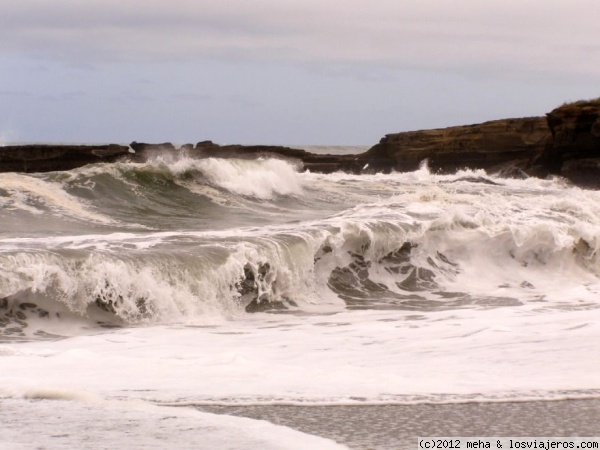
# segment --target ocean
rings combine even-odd
[[[598,417],[600,393],[600,192],[577,188],[560,179],[507,179],[468,169],[447,176],[431,173],[425,164],[416,172],[364,175],[309,173],[282,159],[194,159],[164,154],[148,162],[89,165],[66,172],[0,174],[0,448],[161,448],[242,449],[415,448],[417,435],[386,433],[395,421],[414,421],[413,412],[422,412],[415,428],[424,436],[428,419],[433,433],[440,414],[456,426],[447,430],[458,437],[483,409],[494,424],[494,405],[531,405],[535,412],[547,405],[584,405]],[[325,432],[318,427],[335,414],[352,418],[361,411],[346,434],[340,424]],[[600,430],[577,420],[559,431],[572,435]],[[359,153],[363,148],[312,148],[313,152]],[[463,405],[480,405],[468,415],[450,419]],[[363,428],[360,441],[349,435]],[[297,427],[292,412],[302,410]]]

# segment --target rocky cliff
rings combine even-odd
[[[490,172],[501,172],[508,176],[523,175],[546,176],[550,174],[561,175],[581,185],[600,188],[600,99],[560,106],[543,117],[495,120],[479,124],[390,134],[366,152],[359,155],[322,155],[288,147],[256,145],[252,146],[234,145],[221,146],[208,141],[185,145],[178,149],[170,143],[152,144],[134,142],[128,147],[114,144],[98,146],[48,145],[31,145],[0,147],[0,171],[39,172],[70,169],[91,163],[124,160],[142,162],[161,154],[183,154],[195,158],[245,158],[268,157],[286,158],[295,161],[301,169],[324,173],[339,171],[366,173],[416,170],[425,159],[432,171],[449,173],[463,168],[484,169]]]
[[[423,160],[427,160],[431,171],[448,173],[464,168],[479,168],[495,171],[511,167],[526,169],[540,157],[552,136],[544,117],[531,117],[529,118],[496,120],[479,124],[399,133],[387,135],[364,155],[370,162],[370,167],[375,170],[387,170],[411,171],[417,169]]]

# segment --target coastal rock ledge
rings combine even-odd
[[[0,146],[0,172],[41,172],[70,170],[88,164],[102,162],[114,162],[130,154],[129,147],[115,144],[105,145],[52,145],[35,144],[31,145]]]
[[[552,135],[544,117],[530,117],[528,118],[496,120],[478,124],[445,128],[406,132],[386,135],[379,143],[366,152],[365,157],[373,161],[372,168],[379,171],[393,170],[408,171],[416,170],[426,158],[429,168],[434,172],[450,173],[463,168],[472,168],[485,169],[492,172],[509,168],[528,169],[542,154]]]
[[[244,158],[273,157],[289,159],[305,170],[323,173],[342,171],[353,173],[369,173],[416,170],[425,159],[433,172],[448,173],[465,168],[480,169],[510,177],[560,175],[581,186],[600,189],[600,99],[577,102],[561,106],[542,117],[532,117],[496,120],[479,124],[388,134],[376,145],[360,155],[322,155],[288,147],[256,145],[251,146],[237,145],[221,146],[210,141],[202,141],[194,145],[186,144],[179,148],[170,143],[152,144],[134,142],[129,145],[20,145],[0,147],[0,172],[39,172],[69,170],[89,163],[124,161],[142,162],[161,154],[182,154],[194,158]]]

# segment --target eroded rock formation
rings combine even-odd
[[[371,168],[378,171],[388,171],[392,169],[402,171],[415,171],[426,158],[431,171],[448,173],[464,168],[480,168],[493,171],[514,167],[525,169],[541,155],[552,136],[544,117],[531,117],[529,118],[496,120],[479,124],[399,133],[387,135],[364,155]]]

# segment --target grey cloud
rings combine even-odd
[[[270,61],[321,64],[356,64],[444,70],[465,67],[494,71],[509,70],[542,72],[547,71],[576,71],[591,75],[600,75],[600,60],[590,58],[584,47],[600,45],[600,35],[597,31],[597,19],[600,15],[600,3],[595,0],[579,0],[577,7],[560,0],[548,0],[542,3],[532,0],[482,2],[478,0],[426,2],[414,0],[345,1],[339,0],[247,0],[243,2],[198,0],[147,0],[142,3],[129,0],[89,0],[84,2],[71,0],[30,0],[26,1],[0,0],[0,51],[40,53],[66,60],[83,62],[124,61],[158,62],[215,58],[230,60]]]
[[[82,91],[74,91],[72,92],[68,92],[56,94],[49,94],[41,95],[40,98],[45,101],[54,102],[59,102],[70,101],[85,97],[86,94]]]
[[[0,91],[0,97],[8,97],[14,99],[30,99],[47,101],[54,102],[71,101],[85,96],[85,93],[81,91],[77,91],[67,92],[55,94],[39,94],[31,92],[23,91]]]
[[[33,95],[32,93],[23,91],[9,91],[3,90],[5,91],[0,91],[0,97],[19,98],[23,98],[32,97]]]
[[[252,108],[263,106],[263,102],[262,102],[257,99],[242,95],[230,95],[225,98],[230,102],[242,106]]]
[[[110,101],[121,103],[147,103],[155,101],[155,98],[147,95],[135,92],[131,92],[126,91],[115,96],[109,97]]]
[[[212,100],[212,96],[206,94],[188,93],[176,93],[172,95],[173,99],[189,102],[204,102]]]

